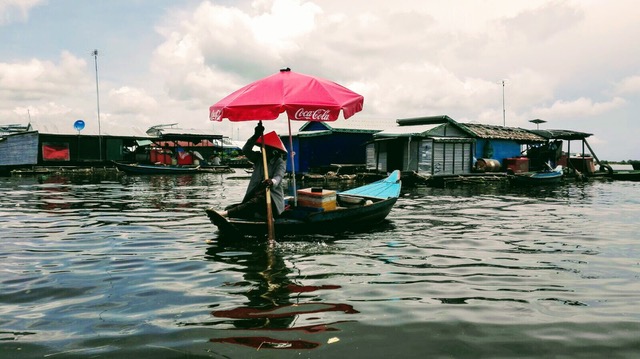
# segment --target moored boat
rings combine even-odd
[[[401,188],[400,171],[395,171],[386,178],[373,183],[342,192],[336,194],[336,207],[328,209],[302,206],[300,202],[283,212],[274,222],[276,236],[299,234],[334,234],[349,231],[354,231],[370,229],[384,220],[390,212],[399,197]],[[205,211],[213,224],[217,226],[220,234],[227,237],[262,236],[267,233],[267,223],[263,220],[232,218],[222,215],[212,207]]]
[[[613,180],[632,181],[640,181],[640,170],[615,170],[617,171],[612,171],[609,175]]]
[[[234,171],[226,166],[215,166],[207,167],[193,166],[171,165],[142,164],[136,163],[129,164],[113,161],[114,164],[118,170],[130,174],[186,174],[209,173],[230,173]]]
[[[517,173],[513,174],[510,178],[512,182],[517,184],[524,185],[533,185],[550,184],[559,183],[563,178],[563,168],[560,164],[556,168],[547,170],[528,172]]]

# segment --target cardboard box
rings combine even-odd
[[[298,206],[303,207],[318,208],[327,211],[336,209],[336,191],[313,188],[305,188],[297,191],[298,201]]]

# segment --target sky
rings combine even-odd
[[[446,115],[457,121],[534,129],[533,119],[542,119],[541,129],[566,129],[592,133],[588,140],[599,159],[612,161],[640,159],[640,127],[636,121],[640,108],[640,4],[635,0],[454,0],[309,0],[197,1],[143,0],[0,0],[0,124],[31,124],[73,130],[73,122],[82,118],[88,131],[133,128],[145,129],[153,125],[177,123],[180,128],[208,129],[236,140],[250,136],[256,123],[211,122],[207,108],[235,90],[288,66],[294,71],[330,79],[364,96],[364,110],[347,120],[372,119],[394,122],[398,118]],[[266,129],[286,132],[286,119],[266,122]],[[293,123],[294,131],[303,123]]]

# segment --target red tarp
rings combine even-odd
[[[69,161],[70,157],[69,144],[67,143],[42,143],[42,156],[44,161]]]

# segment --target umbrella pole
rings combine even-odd
[[[273,245],[275,238],[274,221],[271,203],[270,188],[266,186],[266,211],[267,219],[268,235],[269,243]],[[263,163],[264,175],[265,180],[269,179],[267,160],[266,152],[265,147],[264,134],[262,134],[262,139],[261,150]]]
[[[292,137],[291,125],[291,121],[289,118],[288,120],[289,139],[290,151],[291,165],[293,182],[294,202],[294,206],[297,206],[297,189],[296,182],[295,167],[294,156],[295,154],[293,150]]]

